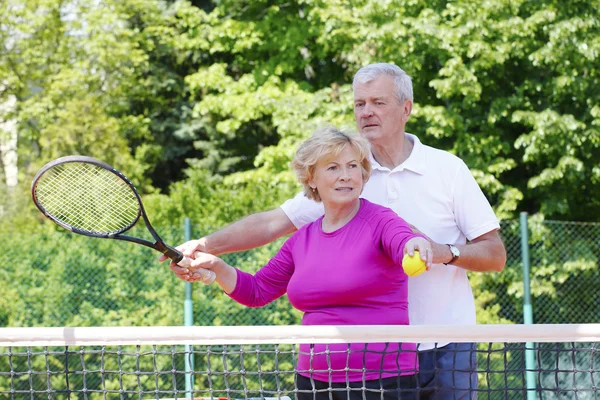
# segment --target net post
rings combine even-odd
[[[528,212],[520,212],[521,249],[523,272],[524,296],[523,313],[524,311],[524,324],[533,324],[533,314],[531,302],[530,283],[530,268],[528,224]],[[535,359],[534,346],[533,342],[527,342],[525,345],[526,382],[527,392],[527,400],[536,400],[536,378],[534,369],[535,367]]]
[[[185,345],[185,384],[186,398],[192,399],[194,396],[193,392],[194,384],[194,377],[193,372],[194,368],[193,349],[192,345]],[[184,316],[184,326],[193,326],[193,311],[192,288],[192,282],[185,282]],[[191,240],[192,232],[192,228],[190,219],[186,217],[184,220],[184,242]]]

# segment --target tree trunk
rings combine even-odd
[[[10,188],[16,186],[18,182],[17,149],[17,129],[16,120],[10,118],[9,116],[16,106],[16,97],[10,96],[8,101],[0,104],[0,157],[4,172],[6,186]]]

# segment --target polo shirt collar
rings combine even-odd
[[[408,158],[401,164],[394,168],[391,172],[406,170],[409,170],[423,176],[425,172],[426,156],[424,145],[420,141],[417,136],[405,132],[405,140],[410,140],[413,144],[413,148]],[[387,167],[381,166],[374,158],[371,153],[370,158],[373,169],[384,171],[390,171]]]

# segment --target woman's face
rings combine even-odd
[[[337,156],[331,156],[325,157],[318,161],[314,170],[313,177],[309,182],[310,187],[317,189],[324,205],[340,205],[356,201],[359,197],[362,191],[363,185],[363,173],[361,165],[359,161],[359,153],[351,146],[347,145],[343,149]]]

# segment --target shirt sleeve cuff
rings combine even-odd
[[[238,269],[237,268],[235,269],[237,276],[235,289],[232,292],[228,294],[228,296],[234,299],[239,296],[243,283],[242,281],[245,279],[244,273]]]
[[[480,236],[495,230],[499,230],[500,226],[498,222],[497,221],[495,222],[489,223],[478,228],[466,234],[467,239],[470,241],[479,237]]]

